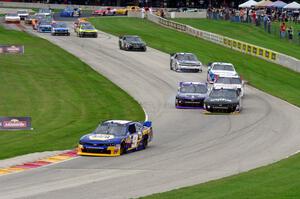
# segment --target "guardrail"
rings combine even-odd
[[[197,29],[185,24],[183,24],[162,18],[153,14],[147,13],[146,17],[148,20],[163,26],[180,31],[199,38],[215,43],[234,50],[254,56],[275,63],[293,70],[300,73],[300,60],[290,56],[265,48],[248,43],[237,40],[227,37],[213,33]]]

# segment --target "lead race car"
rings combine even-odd
[[[170,70],[179,71],[187,71],[202,72],[202,64],[198,59],[193,53],[172,53],[174,54],[170,54]]]
[[[229,63],[219,62],[208,63],[207,81],[210,83],[214,83],[214,82],[217,77],[218,76],[222,75],[223,76],[238,76],[238,74],[235,69],[233,65],[234,64]]]
[[[148,144],[153,138],[152,123],[149,121],[142,122],[138,122],[122,120],[110,120],[102,123],[97,127],[95,131],[80,138],[78,149],[78,155],[96,156],[119,156],[125,153],[129,152],[143,149],[147,148]]]
[[[178,108],[202,108],[204,100],[208,95],[209,90],[208,87],[207,83],[195,82],[180,82],[179,85],[178,91],[175,100],[175,107]]]

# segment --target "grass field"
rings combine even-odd
[[[98,29],[117,35],[126,34],[132,34],[139,35],[146,41],[148,45],[157,49],[167,52],[187,51],[196,53],[198,57],[206,63],[218,60],[231,62],[235,64],[239,72],[254,86],[260,89],[285,99],[290,102],[300,106],[300,75],[287,69],[250,56],[239,53],[202,40],[197,39],[188,35],[164,28],[144,20],[129,18],[102,18],[92,20]],[[298,199],[300,196],[300,154],[271,165],[238,175],[194,186],[180,189],[145,197],[147,199],[189,199],[193,198],[206,199],[265,199],[269,198],[276,199]]]
[[[214,61],[221,61],[230,62],[234,64],[241,75],[248,80],[250,84],[260,89],[290,102],[300,107],[300,75],[288,69],[248,55],[217,45],[207,41],[201,40],[177,31],[161,27],[145,20],[132,18],[116,17],[108,18],[95,18],[91,20],[98,29],[111,33],[115,35],[130,34],[140,35],[147,43],[150,46],[168,53],[186,51],[195,53],[202,62],[206,63]]]
[[[24,154],[41,151],[68,149],[75,147],[81,135],[88,133],[95,128],[100,121],[108,119],[119,119],[140,120],[144,120],[144,114],[139,104],[123,91],[104,77],[95,72],[87,65],[74,56],[45,40],[21,32],[5,30],[0,26],[0,44],[21,44],[25,46],[25,55],[0,55],[0,116],[32,116],[33,131],[0,131],[0,159],[2,159]]]
[[[205,30],[211,32],[229,37],[267,48],[292,56],[296,58],[300,59],[300,39],[298,43],[292,43],[285,39],[280,39],[279,34],[279,28],[280,24],[278,22],[272,24],[273,28],[272,29],[278,30],[278,34],[270,34],[265,32],[263,28],[256,27],[252,24],[240,23],[236,23],[228,21],[219,20],[197,19],[176,19],[177,22],[183,23],[199,29]],[[298,31],[300,31],[300,25],[293,24],[295,41],[299,40],[298,39]]]

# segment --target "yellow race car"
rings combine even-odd
[[[141,9],[137,6],[128,6],[124,8],[117,9],[115,13],[118,15],[127,15],[128,13],[128,11],[138,11]]]
[[[98,32],[97,30],[92,24],[88,23],[83,23],[79,25],[79,28],[78,26],[76,33],[77,31],[77,36],[80,37],[93,37],[97,38],[98,36]]]

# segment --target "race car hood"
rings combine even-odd
[[[61,30],[64,31],[68,31],[70,29],[66,28],[53,28],[53,30],[57,30],[57,31]]]
[[[80,29],[81,32],[97,32],[97,30],[95,29]]]
[[[145,43],[141,42],[128,42],[129,44],[136,45],[145,45]]]
[[[242,84],[228,84],[214,83],[213,87],[217,89],[222,89],[220,88],[229,89],[233,89],[242,88]]]
[[[184,65],[200,65],[202,64],[198,61],[194,61],[184,60],[178,60],[178,63]]]
[[[237,76],[237,73],[235,71],[231,71],[219,70],[212,70],[212,73],[216,75],[223,76]]]
[[[193,93],[178,93],[176,97],[180,99],[194,99],[194,100],[206,98],[207,96],[207,94]]]
[[[239,99],[233,98],[215,98],[209,97],[205,99],[204,102],[207,103],[226,104],[232,104],[240,102],[237,100]]]
[[[120,144],[123,138],[124,140],[125,136],[118,136],[103,134],[96,134],[90,133],[92,134],[88,134],[82,137],[81,136],[80,143],[84,143],[101,144],[106,144],[111,143]]]
[[[53,27],[49,24],[41,24],[43,25],[39,25],[39,27],[48,27],[46,28],[51,27],[49,28]]]

